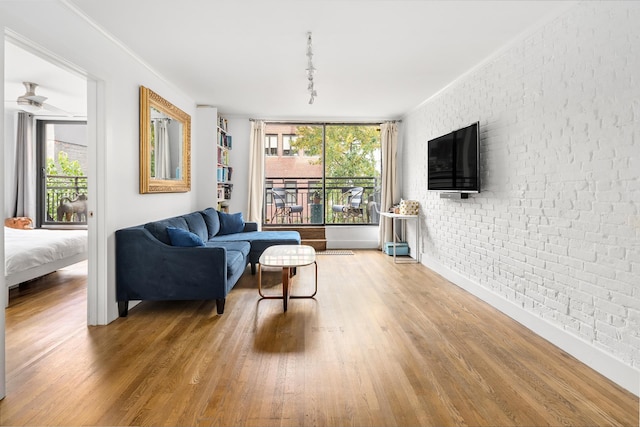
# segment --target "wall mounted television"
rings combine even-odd
[[[480,193],[479,122],[472,124],[428,141],[428,190],[447,192],[470,193]]]

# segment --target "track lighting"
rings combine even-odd
[[[310,95],[309,104],[313,104],[317,93],[314,87],[314,75],[316,70],[312,62],[313,53],[312,44],[312,33],[308,31],[307,36],[307,50],[308,64],[306,70],[308,81],[308,85],[307,89]]]

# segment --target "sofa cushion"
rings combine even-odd
[[[246,233],[252,235],[250,238],[252,252],[257,252],[261,253],[268,247],[275,245],[298,245],[301,243],[300,234],[296,231],[262,231],[258,232],[254,232]]]
[[[245,256],[248,255],[251,247],[249,242],[245,241],[210,241],[204,243],[208,247],[225,247],[228,251],[231,250],[237,251],[241,253]]]
[[[184,218],[180,217],[174,217],[166,219],[152,222],[148,223],[144,226],[155,238],[164,243],[171,246],[171,242],[167,233],[166,228],[170,226],[187,230],[189,229],[187,224]]]
[[[220,221],[218,213],[214,208],[208,208],[200,212],[206,224],[208,231],[208,240],[216,235],[217,235],[220,229]]]
[[[196,234],[184,229],[169,226],[171,227],[166,228],[170,241],[173,246],[188,247],[205,246],[205,244],[201,238]]]
[[[239,251],[233,250],[227,250],[227,277],[230,277],[236,274],[239,270],[243,271],[246,267],[246,256]]]
[[[268,247],[273,245],[284,244],[296,245],[301,243],[300,234],[296,231],[253,231],[227,235],[219,235],[212,238],[208,243],[231,242],[245,241],[251,243],[251,252],[261,252]]]
[[[220,229],[217,235],[225,235],[243,232],[244,228],[244,221],[241,212],[236,213],[232,214],[228,214],[224,212],[218,212],[220,221]]]
[[[200,212],[194,212],[189,214],[182,216],[187,223],[189,230],[190,231],[195,234],[204,241],[208,240],[209,237],[208,232],[208,228],[202,215]]]

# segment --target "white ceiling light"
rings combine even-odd
[[[308,65],[306,70],[307,74],[308,84],[307,91],[308,89],[310,95],[309,104],[313,104],[314,100],[317,95],[317,93],[314,87],[314,75],[316,70],[314,66],[312,60],[313,55],[312,44],[312,33],[308,31],[307,36],[307,49]]]
[[[69,116],[73,116],[73,114],[66,111],[45,103],[48,98],[44,96],[35,95],[35,91],[38,86],[38,84],[31,82],[23,82],[27,92],[17,98],[16,102],[20,109],[26,112],[34,114],[45,112],[48,114]]]
[[[21,109],[27,112],[33,113],[37,112],[41,110],[43,106],[43,102],[47,100],[47,97],[35,95],[35,90],[38,85],[36,83],[28,82],[23,82],[26,89],[26,94],[22,95],[17,98],[17,103]]]

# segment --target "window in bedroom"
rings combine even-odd
[[[88,155],[86,122],[82,121],[47,120],[37,120],[36,132],[38,153],[38,193],[37,202],[38,208],[37,223],[44,227],[69,228],[87,227],[87,208],[88,192],[87,183]]]

